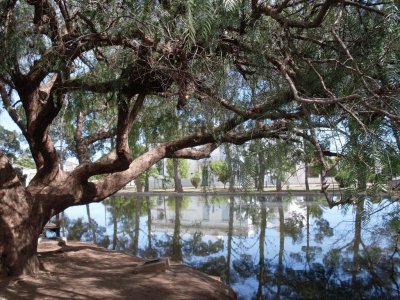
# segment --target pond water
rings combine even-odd
[[[386,200],[376,202],[369,200],[360,200],[357,205],[351,205],[329,209],[323,199],[292,195],[288,196],[187,196],[181,197],[161,196],[139,197],[118,196],[87,206],[71,207],[64,212],[61,233],[71,239],[95,242],[102,246],[146,258],[169,257],[209,274],[221,277],[222,281],[230,285],[241,299],[342,299],[346,297],[353,299],[387,299],[400,298],[400,255],[397,247],[400,231],[399,203]]]

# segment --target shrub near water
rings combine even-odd
[[[200,184],[201,180],[200,176],[199,171],[196,171],[194,176],[191,179],[191,184],[196,188],[198,188]]]

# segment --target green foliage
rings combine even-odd
[[[369,192],[373,193],[381,191],[384,185],[392,178],[399,175],[399,159],[397,153],[390,144],[382,142],[376,139],[376,135],[385,135],[389,134],[387,128],[380,122],[375,120],[371,122],[367,122],[369,131],[364,131],[356,127],[353,121],[349,121],[348,133],[344,155],[338,162],[338,171],[335,178],[341,187],[350,187],[359,190],[366,190],[368,185]]]
[[[397,216],[396,216],[391,219],[390,220],[388,223],[389,228],[395,233],[398,234],[400,233],[400,218]]]
[[[171,209],[175,209],[177,204],[178,206],[179,204],[179,209],[182,210],[188,209],[188,208],[190,204],[190,197],[187,196],[181,197],[168,196],[167,199],[167,206]]]
[[[186,18],[187,22],[187,35],[191,42],[194,44],[198,43],[200,39],[207,38],[209,33],[211,32],[211,27],[213,22],[212,18],[216,15],[212,12],[214,11],[214,7],[211,0],[187,0],[187,14]]]
[[[235,0],[223,0],[223,5],[224,5],[226,10],[228,11],[232,11],[233,10],[237,7],[240,2],[241,1]]]
[[[338,183],[341,188],[353,187],[356,185],[356,181],[355,174],[349,170],[345,169],[340,169],[334,177],[335,179]]]
[[[271,143],[267,145],[265,150],[266,154],[266,165],[267,169],[270,173],[272,178],[277,181],[283,182],[289,178],[296,170],[296,165],[299,160],[298,151],[296,151],[296,145],[286,143],[282,141],[276,141],[275,143]]]
[[[248,156],[250,157],[245,157],[245,161],[242,163],[240,165],[239,181],[241,186],[243,190],[247,191],[253,189],[255,186],[255,184],[258,173],[257,171],[256,162],[253,158],[254,157]]]
[[[180,177],[185,178],[187,178],[189,174],[189,163],[187,160],[183,159],[179,159],[178,162],[179,162],[178,167]],[[174,173],[173,160],[171,159],[167,159],[167,174],[171,177],[173,178],[174,177]]]
[[[191,184],[196,188],[198,188],[200,184],[201,180],[200,173],[200,171],[196,171],[194,174],[194,175],[191,179]]]
[[[212,173],[216,175],[218,177],[218,181],[222,182],[224,185],[224,187],[229,180],[230,176],[230,175],[228,171],[228,165],[226,161],[211,161],[209,165]]]
[[[222,196],[214,196],[208,201],[213,204],[218,204],[227,203],[229,202],[229,198]]]
[[[321,206],[319,205],[310,205],[309,210],[310,208],[310,215],[314,218],[321,218],[323,214],[323,210]],[[321,199],[319,200],[325,201],[325,199]],[[319,201],[315,199],[314,199],[314,201]]]
[[[32,157],[28,153],[24,153],[24,154],[16,159],[15,163],[23,167],[33,169],[36,167],[35,163]]]
[[[152,167],[140,175],[139,178],[140,183],[143,185],[145,184],[147,179],[150,177],[154,177],[159,174],[159,172],[156,166],[152,166]]]
[[[19,140],[19,135],[18,133],[14,131],[10,131],[6,129],[2,126],[0,124],[0,151],[4,152],[6,155],[14,159],[22,152]]]

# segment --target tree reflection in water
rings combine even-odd
[[[400,259],[397,244],[400,231],[400,223],[398,203],[389,204],[388,199],[378,204],[361,198],[354,206],[330,209],[318,198],[298,196],[286,197],[281,196],[213,197],[175,197],[154,196],[141,198],[115,197],[108,200],[103,208],[108,217],[103,227],[100,219],[93,218],[93,210],[88,206],[82,217],[73,219],[66,210],[63,229],[69,238],[96,242],[106,247],[149,258],[166,256],[194,267],[209,274],[218,276],[237,291],[239,299],[331,299],[345,297],[356,299],[391,299],[400,297],[399,281]]]

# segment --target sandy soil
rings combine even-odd
[[[143,263],[142,259],[114,251],[110,251],[92,244],[73,242],[68,242],[67,246],[60,246],[54,242],[39,243],[38,251],[45,270],[33,276],[26,276],[10,279],[0,279],[0,300],[27,299],[158,299],[235,299],[235,295],[227,286],[205,274],[183,265],[172,263],[167,270],[155,269],[150,272],[140,272],[135,275],[135,269]]]

